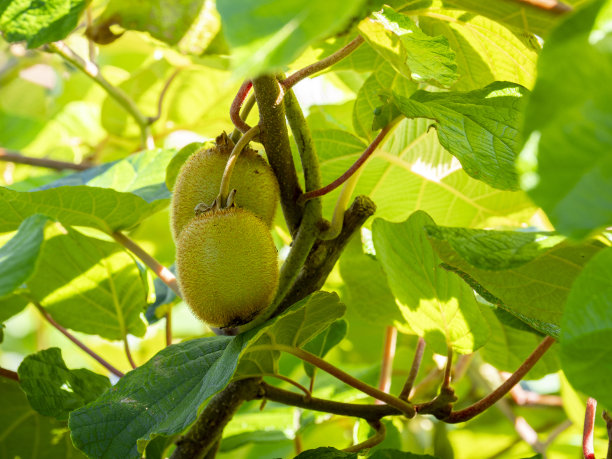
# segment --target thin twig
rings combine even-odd
[[[53,319],[50,315],[40,304],[34,303],[35,306],[46,320],[59,331],[80,348],[101,364],[101,365],[120,378],[125,375],[117,369],[92,350]]]
[[[444,421],[448,423],[456,423],[466,421],[476,416],[484,411],[504,396],[515,385],[519,382],[544,354],[555,342],[554,338],[547,336],[530,355],[516,371],[511,376],[494,391],[476,403],[462,410],[451,413]]]
[[[360,443],[347,448],[343,449],[344,452],[358,452],[367,449],[371,448],[381,443],[385,439],[386,435],[386,428],[384,424],[380,421],[372,421],[368,424],[376,431],[375,435]]]
[[[313,397],[311,391],[296,381],[295,381],[288,377],[278,373],[264,373],[260,376],[266,376],[276,378],[286,382],[292,385],[297,388],[304,393],[307,398]]]
[[[562,397],[554,395],[541,394],[523,389],[520,385],[516,385],[510,390],[510,394],[517,405],[532,405],[555,406],[559,407],[563,405]],[[512,373],[500,372],[500,375],[505,379],[510,377]]]
[[[346,57],[359,47],[365,40],[359,35],[354,39],[342,48],[329,56],[297,71],[285,79],[281,80],[281,84],[287,89],[291,88],[295,84],[305,78],[333,65]]]
[[[95,62],[95,44],[91,37],[87,36],[88,44],[89,59],[91,62]],[[92,15],[92,7],[88,6],[86,9],[86,17],[87,29],[91,29],[93,20]]]
[[[43,158],[39,158],[24,156],[16,152],[7,150],[0,147],[0,161],[4,161],[9,162],[28,165],[48,168],[58,170],[71,170],[82,171],[90,168],[90,165],[81,163],[74,163]]]
[[[311,353],[299,348],[277,344],[272,345],[257,345],[249,348],[247,352],[253,352],[261,350],[274,350],[289,353],[313,365],[330,374],[341,381],[351,386],[376,399],[381,400],[394,407],[402,411],[407,417],[411,418],[416,414],[413,406],[409,403],[391,395],[383,392],[367,384]]]
[[[0,367],[0,377],[2,377],[10,379],[19,382],[19,378],[18,373],[11,370],[5,369]]]
[[[130,365],[133,369],[137,368],[137,366],[131,354],[131,352],[129,347],[128,338],[126,334],[123,339],[124,343],[124,348],[128,361]]]
[[[242,84],[237,93],[231,105],[230,110],[230,118],[235,127],[241,132],[244,133],[250,130],[251,128],[241,116],[240,114],[240,110],[252,86],[252,82],[249,79]]]
[[[542,443],[546,449],[550,444],[552,444],[557,437],[566,430],[573,425],[572,420],[566,419],[551,431],[551,432],[543,443]]]
[[[121,232],[117,231],[111,234],[111,235],[116,241],[134,254],[147,266],[180,298],[182,298],[176,277],[174,275],[170,270],[162,265],[131,239]]]
[[[240,119],[246,121],[251,111],[255,104],[256,99],[254,94],[251,94],[246,101],[243,106],[241,110],[239,115]],[[230,138],[234,143],[238,142],[242,133],[236,126],[230,136]]]
[[[378,389],[383,392],[389,392],[391,384],[391,378],[394,358],[395,354],[397,338],[397,329],[393,326],[387,326],[385,332],[385,337],[381,371],[379,380]],[[377,400],[376,403],[383,403]]]
[[[170,346],[172,343],[172,309],[173,308],[169,307],[165,315],[166,323],[165,331],[166,341],[166,346]]]
[[[157,114],[152,117],[148,117],[147,120],[148,124],[150,125],[157,121],[161,117],[164,98],[171,84],[180,71],[182,69],[176,69],[171,75],[165,83],[160,93],[158,100],[157,110]]]
[[[148,118],[140,112],[134,101],[123,91],[106,80],[95,63],[85,60],[68,47],[65,43],[59,41],[47,45],[48,49],[56,53],[87,75],[96,83],[104,89],[110,97],[111,97],[132,116],[140,128],[142,141],[143,145],[148,149],[152,149],[155,147],[153,137],[150,131]]]
[[[319,189],[307,192],[300,196],[298,202],[302,203],[310,199],[326,195],[341,185],[351,177],[366,161],[374,152],[378,146],[399,120],[398,118],[383,128],[381,131],[354,164],[349,167],[343,174],[328,185]]]
[[[415,353],[409,374],[402,390],[399,396],[400,399],[404,400],[408,400],[418,373],[422,360],[425,348],[425,342],[423,338],[419,336],[417,343]]]
[[[594,398],[589,398],[586,405],[582,444],[584,459],[595,459],[593,441],[593,437],[597,402]]]

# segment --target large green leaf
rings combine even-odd
[[[523,173],[521,183],[536,203],[542,207],[557,230],[574,238],[584,237],[594,230],[612,225],[612,92],[612,51],[612,34],[608,26],[612,13],[609,2],[599,0],[570,16],[551,34],[545,45],[538,63],[538,78],[526,110],[523,137],[527,140],[518,164]]]
[[[428,228],[432,243],[442,260],[457,269],[467,274],[476,282],[502,302],[503,306],[527,318],[559,326],[561,322],[563,307],[572,284],[586,263],[604,246],[597,241],[590,241],[580,244],[572,244],[567,241],[559,241],[558,237],[550,234],[540,233],[532,234],[475,230],[471,229],[440,229]]]
[[[612,346],[610,338],[612,331],[612,267],[612,248],[608,248],[592,258],[579,275],[573,285],[568,297],[564,312],[562,323],[561,348],[562,366],[567,378],[575,388],[596,399],[608,409],[612,409],[612,396],[610,389],[612,382],[612,361],[610,357]]]
[[[64,326],[82,332],[99,335],[108,339],[121,340],[128,334],[143,336],[147,328],[139,315],[146,309],[147,285],[138,266],[133,258],[117,244],[85,236],[70,228],[62,231],[51,228],[50,236],[45,242],[39,257],[37,270],[27,283],[29,295],[47,309],[54,319]]]
[[[232,0],[217,0],[217,8],[221,16],[224,32],[232,51],[234,66],[237,74],[252,76],[281,69],[299,56],[310,44],[342,30],[352,18],[360,14],[365,1],[359,0],[348,2],[331,2],[327,0],[296,0],[289,2],[281,0],[244,0],[238,5]]]
[[[414,331],[425,339],[435,352],[445,354],[448,346],[461,353],[470,353],[484,345],[488,338],[489,329],[479,309],[472,291],[455,273],[449,272],[440,267],[440,260],[433,250],[425,234],[424,227],[434,222],[425,212],[417,211],[406,222],[397,224],[378,219],[373,223],[373,239],[377,255],[387,273],[389,284],[404,317]]]
[[[0,226],[0,232],[5,232],[17,229],[23,220],[34,214],[42,214],[57,220],[66,225],[90,226],[99,229],[108,233],[133,227],[147,217],[167,206],[168,200],[161,200],[148,203],[142,198],[131,193],[118,192],[112,189],[87,186],[63,186],[46,190],[27,192],[19,192],[0,187],[0,212],[3,216]]]
[[[431,35],[445,36],[455,54],[459,78],[452,88],[458,90],[474,90],[496,81],[509,81],[531,88],[535,80],[535,74],[539,45],[535,37],[527,33],[515,33],[495,21],[479,15],[467,14],[463,11],[444,8],[434,8],[424,13],[419,19],[419,24],[423,30]],[[508,2],[502,1],[495,3],[495,7]],[[489,2],[477,2],[485,7]]]
[[[108,378],[86,369],[69,370],[62,358],[60,348],[49,348],[26,357],[19,366],[18,373],[21,386],[27,396],[31,406],[42,415],[54,417],[61,420],[66,420],[70,412],[94,400],[111,386]]]
[[[8,459],[18,458],[49,459],[67,458],[74,459],[85,459],[85,456],[72,445],[70,434],[65,422],[41,415],[32,409],[18,383],[4,378],[0,378],[0,440],[0,457]]]
[[[518,188],[518,178],[513,164],[520,147],[519,127],[522,121],[522,111],[527,90],[518,84],[503,82],[495,82],[481,89],[467,92],[437,92],[418,91],[409,98],[393,93],[390,99],[391,103],[405,116],[411,118],[421,117],[435,120],[434,126],[443,147],[459,159],[466,173],[496,188],[513,190]]]
[[[399,72],[404,76],[419,82],[428,82],[445,87],[451,86],[457,78],[457,66],[455,62],[455,54],[449,46],[448,40],[442,36],[432,37],[422,32],[415,22],[407,16],[398,13],[386,5],[381,11],[374,13],[375,21],[362,21],[358,27],[365,40]]]
[[[113,387],[94,402],[71,413],[69,423],[74,443],[91,457],[108,458],[139,458],[147,443],[159,435],[169,436],[183,431],[196,420],[199,407],[216,393],[223,389],[234,375],[239,361],[249,347],[255,343],[270,342],[273,338],[276,342],[299,345],[305,343],[335,320],[342,309],[335,295],[322,292],[318,292],[296,304],[279,317],[255,329],[234,337],[221,336],[191,340],[167,347],[145,364],[130,372]],[[257,351],[249,354],[252,358],[270,356],[268,351]],[[277,355],[264,362],[273,365]]]
[[[18,231],[5,245],[0,248],[0,298],[8,295],[28,280],[35,270],[41,245],[44,239],[44,227],[49,218],[41,215],[34,215],[24,220]]]
[[[26,0],[5,0],[0,6],[0,29],[7,41],[12,42],[25,41],[30,49],[65,38],[77,25],[81,14],[88,5],[89,0],[48,0],[44,1]]]
[[[393,221],[403,221],[413,212],[420,209],[426,210],[439,224],[465,226],[519,225],[524,221],[521,212],[533,212],[533,205],[525,193],[504,191],[493,188],[481,181],[471,178],[461,170],[457,160],[440,145],[434,130],[428,130],[429,123],[426,119],[403,120],[362,169],[355,191],[355,195],[364,194],[373,199],[377,206],[376,216]],[[358,158],[366,147],[363,142],[347,132],[326,130],[311,132],[319,156],[323,183],[330,183],[345,172]],[[323,197],[324,216],[331,217],[340,188]]]

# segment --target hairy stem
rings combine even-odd
[[[90,165],[81,163],[80,164],[43,158],[39,158],[24,156],[16,152],[7,150],[0,147],[0,161],[12,162],[15,163],[35,166],[58,170],[71,170],[82,171],[90,168]]]
[[[383,128],[381,131],[354,164],[339,177],[328,185],[316,190],[305,193],[299,198],[299,202],[304,202],[310,199],[326,195],[347,181],[366,161],[374,152],[381,142],[397,123],[402,118],[398,118]]]
[[[260,131],[259,126],[255,126],[245,133],[244,134],[235,145],[226,164],[221,181],[219,195],[217,199],[217,205],[224,209],[227,205],[227,200],[230,190],[230,182],[234,168],[240,154],[248,144]]]
[[[176,442],[176,448],[170,459],[202,459],[221,437],[223,430],[243,402],[260,397],[260,381],[257,377],[232,382],[221,392],[215,395],[209,402],[207,406],[191,429]]]
[[[143,146],[149,149],[155,148],[154,141],[149,128],[149,119],[144,115],[140,111],[132,99],[127,96],[120,88],[114,86],[103,77],[98,67],[92,62],[86,61],[78,55],[63,42],[59,41],[47,45],[49,50],[57,54],[80,70],[106,91],[107,94],[111,97],[134,118],[140,129]]]
[[[249,352],[264,350],[273,350],[287,352],[309,363],[330,374],[345,383],[376,399],[383,401],[392,406],[402,411],[409,419],[415,415],[415,408],[409,403],[401,400],[389,394],[383,392],[361,381],[313,354],[302,349],[290,346],[276,344],[274,345],[265,345],[255,346],[249,349]]]
[[[290,88],[298,82],[305,78],[333,65],[346,57],[359,47],[365,40],[360,36],[358,36],[342,48],[329,56],[297,71],[285,79],[280,82],[286,89]]]
[[[425,342],[423,338],[419,337],[418,339],[414,357],[409,374],[401,392],[399,398],[403,400],[408,400],[418,373],[422,360],[425,348]]]
[[[588,398],[586,407],[582,443],[583,454],[585,459],[595,459],[593,443],[593,437],[597,404],[596,400],[592,398]]]
[[[494,391],[476,403],[462,410],[451,413],[448,417],[442,420],[448,423],[455,423],[467,421],[481,413],[491,406],[511,390],[511,388],[519,382],[555,342],[553,338],[547,336],[538,346],[519,368],[503,383]]]
[[[54,327],[63,334],[71,341],[88,354],[108,370],[120,378],[125,375],[117,369],[92,350],[81,341],[73,335],[66,329],[54,320],[46,310],[38,303],[34,303],[34,305],[45,319]]]
[[[343,451],[348,452],[358,452],[367,449],[371,448],[381,443],[385,439],[386,435],[386,428],[382,422],[378,421],[372,421],[368,424],[376,431],[375,435],[360,443],[347,448],[343,449]]]
[[[303,208],[297,204],[298,197],[302,194],[291,152],[285,117],[284,105],[282,101],[283,95],[280,85],[274,76],[261,76],[253,80],[253,85],[259,111],[261,132],[260,137],[263,144],[270,164],[279,182],[281,202],[284,216],[290,233],[294,236],[298,230],[302,218]]]
[[[170,270],[162,265],[131,239],[121,232],[117,231],[110,235],[119,243],[135,255],[147,266],[180,298],[182,298],[176,277],[174,275]]]

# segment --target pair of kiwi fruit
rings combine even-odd
[[[252,320],[270,305],[277,290],[279,273],[277,253],[270,231],[279,199],[279,186],[271,167],[255,150],[246,147],[238,158],[231,176],[230,189],[235,190],[232,204],[228,207],[212,205],[219,194],[222,177],[234,144],[224,133],[217,138],[215,147],[198,151],[188,158],[179,171],[174,188],[171,209],[171,227],[177,250],[176,257],[177,276],[183,298],[195,315],[210,326],[222,329],[242,325]]]

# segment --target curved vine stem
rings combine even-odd
[[[443,419],[446,423],[455,423],[467,421],[481,413],[491,406],[509,392],[511,388],[519,382],[544,354],[555,342],[554,338],[547,336],[530,355],[523,363],[511,376],[494,391],[476,403],[464,409],[452,413]]]
[[[230,110],[230,118],[235,127],[241,132],[244,133],[250,130],[251,128],[241,116],[240,110],[252,86],[252,82],[249,79],[242,84],[237,93],[231,105]]]
[[[396,397],[381,391],[378,389],[367,384],[334,366],[313,354],[302,349],[290,346],[277,344],[275,345],[266,345],[254,346],[247,352],[253,352],[261,350],[275,350],[289,353],[315,366],[351,386],[374,398],[385,402],[389,405],[401,410],[407,417],[412,418],[416,413],[415,409],[411,404]]]
[[[221,182],[219,195],[217,198],[217,205],[222,208],[227,206],[227,202],[230,191],[230,182],[233,170],[240,154],[242,151],[255,136],[260,132],[260,126],[256,126],[251,128],[246,132],[244,134],[235,145],[226,164],[225,170],[224,170]]]
[[[425,348],[425,342],[423,338],[419,337],[418,339],[414,357],[409,374],[401,392],[399,398],[407,401],[409,398],[421,364]]]
[[[256,100],[254,94],[251,94],[244,104],[239,114],[239,119],[246,121],[251,111],[255,104]],[[236,126],[234,130],[231,134],[230,138],[235,144],[239,139],[242,133]]]
[[[266,377],[272,377],[286,382],[292,385],[297,388],[304,393],[306,398],[309,399],[313,397],[311,391],[304,386],[290,378],[278,373],[264,373],[260,375]]]
[[[310,199],[326,195],[341,185],[357,172],[360,168],[374,152],[386,136],[392,129],[402,118],[398,117],[382,129],[380,132],[355,163],[339,177],[328,185],[322,188],[305,193],[299,197],[298,202],[302,203]]]
[[[346,57],[359,47],[365,40],[360,36],[358,36],[342,48],[329,56],[297,71],[279,82],[287,89],[290,88],[301,80],[335,64]]]
[[[375,435],[360,443],[347,448],[343,449],[343,451],[348,452],[358,452],[362,450],[371,448],[381,443],[385,439],[386,435],[386,428],[384,424],[380,421],[372,421],[368,424],[376,431]]]

